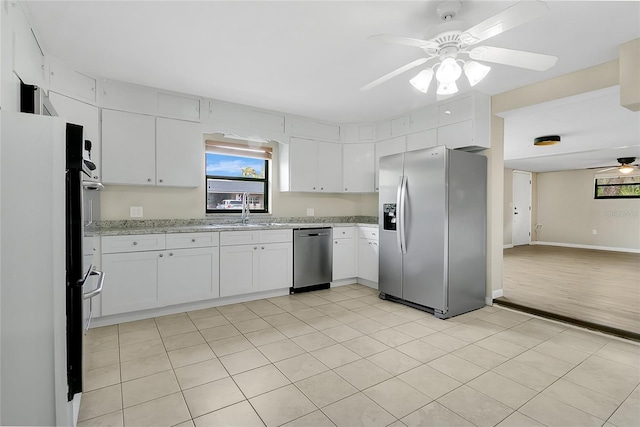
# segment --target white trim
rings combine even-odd
[[[565,247],[576,248],[598,250],[609,251],[631,253],[640,253],[640,249],[630,248],[624,248],[604,246],[587,245],[570,243],[552,242],[538,241],[534,241],[530,243],[533,245],[543,245]]]
[[[494,299],[499,298],[504,296],[504,294],[503,289],[497,289],[492,291],[492,299]]]
[[[330,287],[332,288],[349,285],[356,284],[358,283],[357,278],[353,277],[355,278],[343,279],[339,280],[330,282]]]
[[[507,249],[515,247],[512,245],[514,244],[504,244],[503,247],[503,249]]]
[[[378,283],[365,279],[358,277],[357,279],[357,283],[364,285],[373,289],[379,289],[378,287]]]
[[[93,318],[90,329],[94,328],[132,321],[167,315],[232,304],[287,295],[289,295],[290,288],[281,289],[227,297],[209,300],[157,308],[152,309],[112,315]]]

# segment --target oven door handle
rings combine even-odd
[[[90,276],[94,276],[97,275],[98,277],[98,283],[97,287],[93,290],[89,292],[83,294],[83,298],[86,299],[90,299],[100,294],[101,294],[103,287],[104,279],[105,275],[103,271],[93,270],[90,274]]]

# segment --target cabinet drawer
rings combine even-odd
[[[360,227],[359,230],[359,237],[367,239],[378,240],[379,236],[379,233],[378,228],[370,227]]]
[[[275,230],[259,230],[260,235],[259,239],[260,243],[269,243],[288,242],[292,242],[292,229],[279,229]]]
[[[161,250],[165,249],[165,234],[150,234],[146,235],[109,236],[102,237],[102,254],[110,253],[135,252],[157,250]]]
[[[204,233],[186,233],[166,234],[166,248],[169,249],[190,248],[207,247],[219,246],[219,232],[206,232]]]
[[[336,239],[345,239],[352,238],[354,235],[354,227],[334,227],[333,230],[333,238]]]
[[[260,233],[257,229],[256,231],[236,231],[220,232],[220,245],[223,246],[235,245],[250,244],[254,244],[259,243]]]

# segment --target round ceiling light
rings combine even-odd
[[[554,145],[560,142],[561,141],[561,137],[557,135],[547,135],[549,136],[544,136],[535,138],[534,141],[534,145],[537,146],[545,146]]]

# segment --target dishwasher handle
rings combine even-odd
[[[324,236],[328,236],[331,234],[328,232],[316,232],[314,233],[300,233],[296,236],[301,237],[311,237]]]

